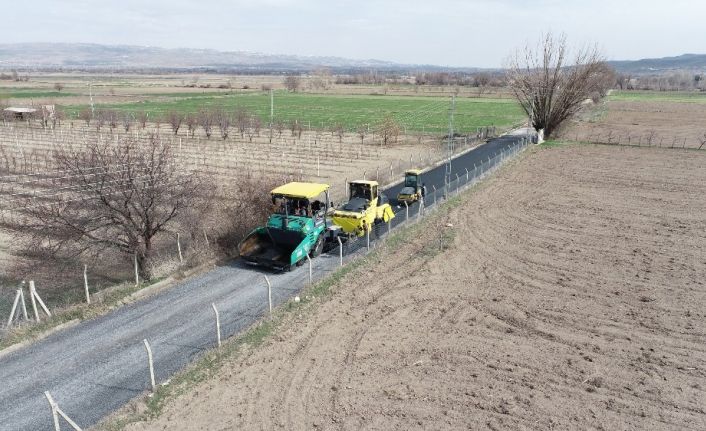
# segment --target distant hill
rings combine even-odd
[[[609,62],[614,68],[620,72],[638,74],[647,74],[681,70],[702,72],[706,71],[706,54],[685,54],[680,56],[649,59],[644,59],[633,61],[613,61]]]
[[[170,49],[155,47],[62,43],[23,43],[19,44],[0,44],[0,69],[19,68],[69,70],[128,70],[151,69],[183,70],[188,69],[251,71],[309,71],[323,66],[338,71],[353,69],[382,70],[445,70],[445,68],[429,65],[407,65],[377,60],[354,60],[337,57],[312,57],[289,55],[274,55],[240,51],[225,52],[209,49],[190,49],[186,48]]]

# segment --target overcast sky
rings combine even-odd
[[[242,50],[275,54],[289,54],[387,60],[405,63],[490,67],[500,66],[514,49],[536,41],[543,32],[566,33],[571,44],[597,43],[609,59],[634,59],[706,52],[706,0],[662,0],[531,0],[433,0],[424,2],[396,0],[198,0],[46,0],[14,1],[1,8],[2,42],[79,42],[169,47],[208,48],[230,51]]]

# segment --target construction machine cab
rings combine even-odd
[[[265,226],[257,228],[238,245],[240,255],[246,262],[278,269],[288,269],[302,262],[307,256],[314,257],[321,254],[329,231],[326,214],[329,204],[329,186],[325,184],[292,182],[276,188],[271,193],[274,208]],[[319,200],[322,194],[324,201]]]
[[[404,187],[411,187],[415,189],[415,190],[421,187],[421,170],[417,169],[412,169],[405,172],[405,176]]]
[[[349,200],[334,211],[332,217],[333,223],[341,228],[345,234],[361,236],[365,234],[371,227],[374,223],[383,222],[387,222],[394,217],[394,213],[391,208],[385,196],[379,193],[379,185],[376,181],[362,180],[349,182]]]
[[[410,169],[405,172],[404,186],[397,195],[397,202],[410,204],[417,201],[423,197],[424,193],[423,185],[421,181],[422,170],[418,169]]]

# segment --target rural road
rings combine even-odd
[[[291,272],[274,274],[247,267],[237,260],[179,284],[167,290],[116,310],[106,315],[58,332],[29,346],[0,357],[0,431],[53,431],[49,405],[42,392],[48,390],[64,412],[79,425],[87,428],[149,388],[149,376],[143,339],[149,339],[154,356],[155,377],[158,383],[163,382],[216,343],[214,316],[210,303],[215,303],[220,312],[221,328],[224,338],[239,333],[264,315],[267,309],[267,291],[263,275],[268,274],[273,286],[273,302],[280,305],[305,286],[309,279],[306,265]],[[465,170],[518,143],[522,135],[500,137],[456,158],[452,163],[453,172],[465,175]],[[314,260],[314,277],[319,280],[338,267],[338,256],[324,255]],[[429,190],[443,186],[445,168],[443,164],[422,176]],[[385,192],[394,198],[401,185],[396,185]],[[394,224],[401,222],[404,217],[397,217]]]

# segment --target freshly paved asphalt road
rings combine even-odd
[[[308,283],[308,273],[306,265],[291,272],[274,274],[246,266],[239,261],[229,263],[148,298],[123,307],[101,317],[58,332],[31,345],[0,357],[0,431],[53,431],[49,406],[43,394],[48,389],[64,412],[82,427],[89,427],[149,388],[149,374],[143,340],[148,339],[153,350],[156,379],[158,383],[165,381],[207,349],[215,346],[215,325],[211,303],[215,303],[219,310],[223,337],[228,337],[240,332],[265,314],[267,307],[267,291],[263,275],[268,274],[273,285],[273,302],[278,305],[293,296]],[[453,174],[465,175],[465,170],[518,143],[519,136],[506,136],[494,140],[454,159],[452,164]],[[314,279],[323,278],[338,267],[338,256],[323,255],[314,260]],[[429,190],[443,187],[445,169],[443,165],[424,174],[423,179]],[[385,192],[394,198],[401,185],[396,185]],[[396,223],[404,218],[396,217]]]

